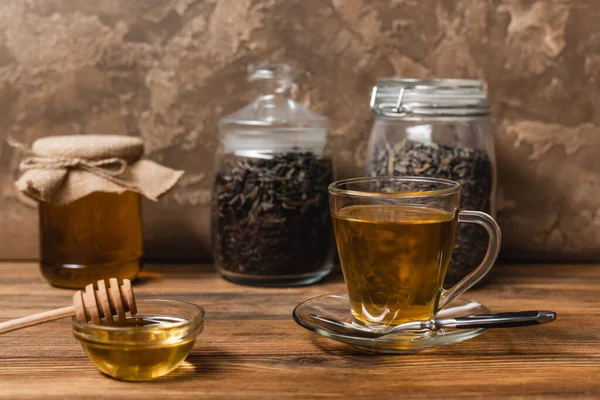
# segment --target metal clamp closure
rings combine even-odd
[[[390,102],[383,102],[376,104],[378,88],[375,84],[372,90],[370,102],[370,106],[374,113],[382,116],[400,118],[412,115],[449,116],[484,116],[489,114],[489,108],[467,103],[457,104],[453,105],[434,102],[409,102],[409,104],[403,104],[408,90],[420,88],[412,85],[400,87],[398,95],[394,103]]]
[[[370,102],[370,106],[373,111],[382,115],[387,116],[392,116],[399,117],[404,116],[408,114],[409,110],[402,106],[402,102],[406,91],[406,89],[413,88],[412,86],[406,87],[401,87],[397,98],[395,103],[382,103],[376,106],[377,86],[373,86]],[[386,111],[387,108],[391,111]]]

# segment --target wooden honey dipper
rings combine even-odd
[[[103,318],[105,323],[109,325],[115,322],[123,322],[126,317],[126,311],[133,315],[137,314],[137,310],[130,280],[124,279],[120,286],[116,278],[110,278],[108,288],[104,280],[99,280],[96,284],[98,289],[94,289],[94,284],[87,285],[84,291],[76,291],[73,296],[73,305],[3,322],[0,323],[0,334],[66,317],[75,315],[76,319],[100,324]]]

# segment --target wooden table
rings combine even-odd
[[[290,315],[295,305],[305,299],[319,294],[345,291],[339,273],[314,286],[290,289],[266,289],[238,286],[220,279],[209,265],[163,265],[147,267],[142,278],[135,287],[136,295],[186,300],[202,305],[207,311],[206,328],[185,363],[168,376],[151,382],[139,383],[120,382],[102,375],[87,358],[71,334],[70,321],[64,320],[0,335],[0,398],[74,398],[79,396],[122,399],[127,398],[323,398],[475,398],[486,397],[495,398],[535,396],[539,398],[600,397],[600,265],[515,265],[497,266],[488,285],[469,292],[469,296],[496,311],[550,309],[558,312],[558,320],[545,326],[491,330],[470,341],[411,356],[388,356],[366,353],[308,332],[295,324]],[[52,288],[43,279],[34,263],[0,263],[0,319],[9,319],[69,304],[72,291]]]

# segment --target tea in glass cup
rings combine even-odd
[[[460,184],[449,180],[411,177],[379,177],[352,179],[333,183],[330,187],[330,205],[339,256],[350,300],[351,311],[357,322],[373,327],[392,326],[415,320],[427,320],[433,318],[438,311],[481,279],[491,268],[499,251],[501,236],[499,228],[490,215],[475,211],[459,211],[460,197]],[[459,222],[477,223],[485,227],[491,236],[487,256],[478,268],[452,288],[446,291],[442,287],[450,259]]]

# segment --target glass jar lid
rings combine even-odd
[[[296,73],[289,65],[280,63],[266,62],[254,68],[249,74],[249,81],[255,84],[260,94],[254,102],[233,113],[222,118],[219,123],[219,128],[222,133],[233,130],[239,133],[260,134],[267,130],[294,129],[328,129],[328,119],[314,113],[291,98],[290,92],[294,84]]]
[[[376,115],[387,117],[434,116],[484,116],[489,114],[489,106],[486,95],[479,80],[455,79],[410,79],[387,78],[378,80],[372,91],[370,104],[371,108]]]
[[[239,110],[222,118],[219,122],[220,139],[226,151],[242,155],[252,154],[258,156],[255,150],[288,151],[312,151],[318,153],[322,152],[327,142],[328,119],[313,112],[291,98],[291,92],[296,74],[290,66],[286,64],[266,62],[249,71],[249,81],[253,83],[259,91],[259,96],[251,103]]]

